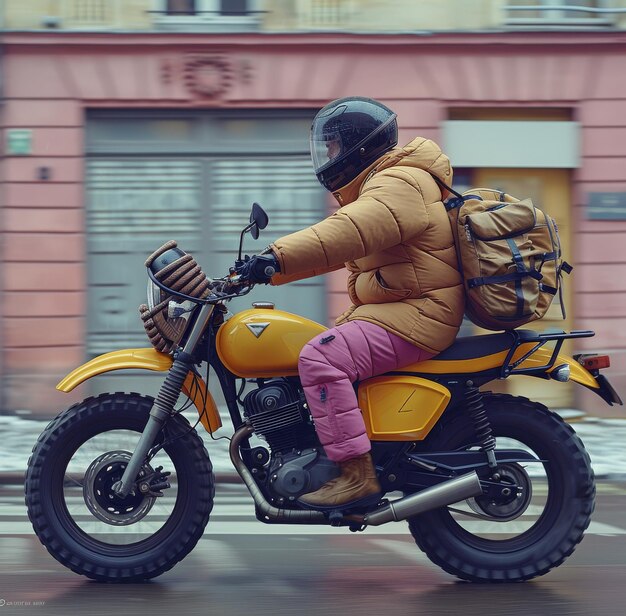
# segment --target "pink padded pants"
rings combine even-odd
[[[341,462],[367,452],[371,449],[362,415],[352,383],[401,368],[412,363],[429,359],[433,355],[374,324],[364,321],[352,321],[332,328],[317,336],[304,346],[299,357],[299,373],[309,407],[313,417],[318,435],[328,457],[335,462]]]

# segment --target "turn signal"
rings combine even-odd
[[[578,359],[582,366],[589,370],[597,370],[610,367],[610,357],[607,355],[591,355],[589,356],[582,356]]]
[[[569,381],[570,377],[570,367],[568,364],[564,364],[557,367],[550,372],[550,376],[554,379],[561,382],[565,382]]]

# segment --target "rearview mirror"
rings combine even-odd
[[[259,231],[263,229],[268,225],[269,219],[267,214],[259,204],[255,202],[252,207],[250,218],[250,223],[254,223],[253,224],[250,229],[251,236],[256,240],[259,236]]]

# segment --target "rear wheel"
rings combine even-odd
[[[168,570],[191,551],[201,536],[213,505],[214,483],[211,464],[203,442],[184,417],[177,415],[170,419],[158,437],[165,446],[141,469],[141,485],[124,499],[117,497],[112,488],[121,477],[148,419],[153,399],[139,394],[114,393],[89,398],[67,410],[51,423],[38,439],[28,464],[25,487],[28,514],[37,536],[54,558],[75,572],[100,581],[135,581],[155,577]]]
[[[589,457],[574,430],[558,416],[542,405],[520,397],[486,394],[483,401],[499,448],[524,448],[533,452],[541,462],[522,465],[516,463],[502,466],[502,481],[511,484],[513,496],[508,503],[498,504],[482,497],[419,515],[409,520],[410,530],[418,545],[432,561],[448,572],[465,580],[481,582],[523,581],[544,574],[564,561],[575,549],[589,524],[595,501],[595,485]],[[459,412],[442,422],[429,438],[428,446],[431,451],[452,450],[470,446],[476,441],[472,422],[466,414]],[[514,487],[523,486],[516,500]]]

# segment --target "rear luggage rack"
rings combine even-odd
[[[540,374],[544,374],[553,367],[563,343],[567,339],[593,337],[596,333],[591,330],[575,330],[568,333],[563,331],[551,333],[540,333],[529,330],[510,330],[509,332],[514,338],[511,346],[501,368],[500,377],[505,378],[512,375],[524,375],[531,376]],[[518,369],[520,365],[540,348],[550,341],[556,341],[554,349],[550,358],[545,365],[530,368]],[[536,342],[535,346],[520,358],[513,362],[512,361],[516,351],[521,345],[530,342]]]

